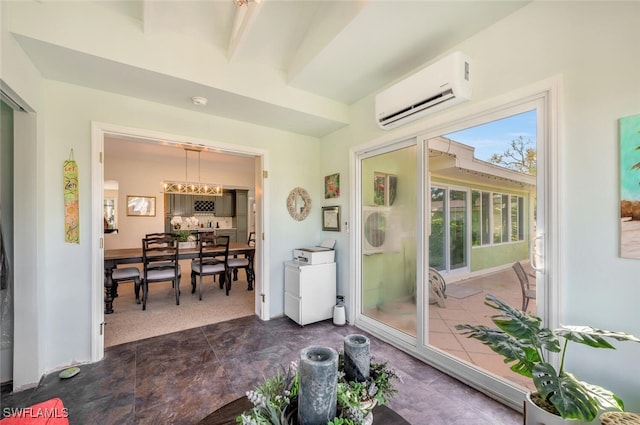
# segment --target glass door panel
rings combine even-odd
[[[429,265],[439,271],[444,271],[447,267],[446,258],[445,254],[446,250],[445,215],[446,201],[447,201],[445,189],[436,187],[431,187],[431,223],[430,221],[431,232],[429,236],[429,246],[430,250],[429,261]]]
[[[418,189],[416,148],[415,144],[389,151],[374,153],[361,161],[361,185],[362,237],[360,313],[366,317],[415,338],[417,310],[416,301],[417,275],[417,199]]]
[[[530,272],[530,241],[535,235],[536,200],[537,196],[536,163],[537,151],[536,136],[537,122],[536,109],[454,133],[428,139],[428,154],[429,186],[424,189],[429,195],[430,224],[428,238],[428,251],[429,265],[437,270],[446,282],[444,303],[430,303],[424,306],[425,339],[430,347],[518,386],[526,388],[530,380],[512,372],[501,357],[477,341],[463,337],[455,329],[455,325],[462,323],[482,324],[493,327],[489,317],[495,312],[484,304],[485,294],[491,294],[518,308],[522,306],[521,286],[512,265],[518,261]],[[529,302],[528,311],[536,314],[536,302]],[[535,273],[527,275],[531,284],[535,284]]]
[[[449,254],[451,270],[463,268],[467,267],[467,200],[467,192],[459,190],[450,190],[449,195],[450,200],[449,205],[449,222],[450,244]]]

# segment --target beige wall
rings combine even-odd
[[[182,149],[149,143],[143,145],[139,143],[110,138],[105,138],[104,179],[117,181],[119,185],[117,206],[118,233],[105,234],[105,249],[138,247],[144,234],[164,231],[164,195],[161,190],[163,180],[183,181],[187,178],[191,181],[199,181],[222,184],[226,188],[242,188],[254,191],[255,169],[254,163],[256,159],[252,157],[232,156],[219,153],[202,152],[199,166],[196,152],[189,152],[186,159]],[[143,196],[152,196],[156,198],[156,217],[134,217],[126,215],[126,200],[128,195]],[[185,175],[185,164],[187,168]]]

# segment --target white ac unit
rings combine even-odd
[[[387,130],[417,119],[429,114],[452,106],[470,99],[472,92],[470,70],[471,62],[469,57],[460,52],[456,52],[414,74],[376,95],[375,100],[376,121],[381,128]]]
[[[400,251],[400,237],[399,220],[389,207],[368,206],[364,206],[362,212],[363,216],[362,225],[362,254],[367,255],[388,252]]]

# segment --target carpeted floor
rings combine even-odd
[[[119,284],[118,295],[113,304],[114,314],[105,315],[105,348],[142,339],[229,320],[254,314],[254,291],[247,291],[247,281],[241,270],[237,281],[233,282],[229,296],[225,296],[225,291],[219,288],[218,281],[214,284],[210,276],[205,277],[203,284],[203,296],[201,302],[198,297],[198,292],[191,294],[190,278],[183,276],[180,287],[181,291],[180,306],[175,304],[175,294],[170,281],[150,284],[146,310],[142,312],[142,304],[135,304],[134,286],[132,281]]]

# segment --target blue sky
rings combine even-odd
[[[640,200],[640,170],[631,170],[636,163],[640,163],[640,151],[636,148],[640,146],[640,114],[635,116],[625,117],[620,120],[621,156],[621,200]]]
[[[475,147],[475,157],[482,160],[488,161],[492,154],[497,153],[503,153],[509,146],[511,141],[522,135],[526,143],[529,139],[535,149],[536,133],[536,113],[533,109],[532,111],[527,112],[453,133],[444,136],[458,142],[466,144]]]

